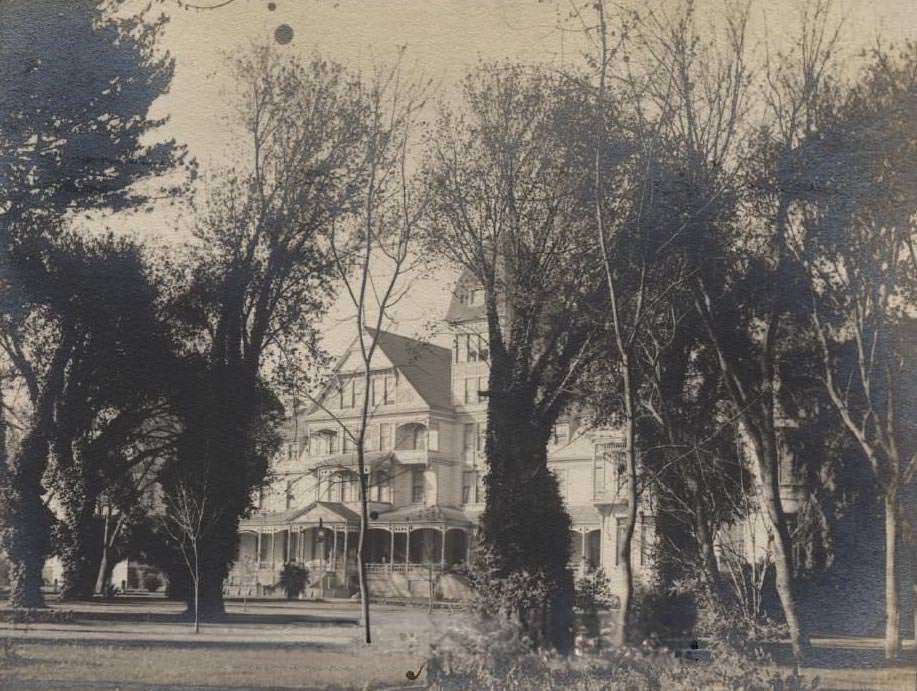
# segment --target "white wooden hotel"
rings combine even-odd
[[[485,428],[488,354],[482,293],[465,277],[459,280],[444,319],[452,335],[452,350],[381,331],[371,369],[371,416],[367,431],[366,454],[369,476],[368,568],[372,593],[390,596],[427,596],[433,581],[446,597],[457,592],[459,583],[435,575],[469,559],[484,500],[483,476],[486,470],[483,448]],[[364,371],[356,341],[336,362],[337,385],[329,390],[321,405],[291,417],[287,424],[284,450],[273,466],[272,486],[260,495],[256,514],[242,522],[238,560],[226,584],[227,595],[280,595],[276,583],[285,562],[303,563],[309,570],[317,592],[346,596],[356,592],[356,559],[359,525],[359,488],[352,432],[359,426]],[[574,418],[557,423],[549,447],[549,465],[557,477],[572,521],[570,567],[578,572],[602,566],[614,585],[621,575],[616,546],[623,529],[626,502],[617,471],[624,443],[612,432],[583,429]],[[633,557],[639,575],[647,570],[654,527],[650,516],[641,515],[636,528]]]

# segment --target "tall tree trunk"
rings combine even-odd
[[[204,620],[218,619],[225,614],[225,605],[223,593],[223,585],[232,561],[227,561],[225,545],[212,542],[223,543],[228,536],[220,535],[218,538],[202,542],[199,547],[199,564],[196,570],[196,581],[187,593],[187,612]],[[218,528],[215,533],[223,529]]]
[[[899,657],[901,638],[900,631],[900,615],[898,591],[898,556],[899,528],[898,523],[899,509],[897,501],[897,491],[893,487],[886,490],[884,501],[885,517],[885,584],[886,616],[885,639],[885,655],[887,660],[893,660]]]
[[[358,449],[358,470],[360,474],[360,498],[361,502],[360,521],[360,528],[357,553],[359,588],[361,601],[361,615],[364,632],[364,640],[368,645],[372,642],[370,621],[369,598],[366,565],[366,553],[368,549],[367,533],[368,529],[368,484],[365,469],[364,444],[364,436],[361,432]],[[363,429],[365,430],[366,423],[364,415]],[[344,555],[345,571],[347,555]]]
[[[907,519],[908,527],[907,533],[909,538],[907,548],[910,557],[911,595],[911,602],[913,622],[913,639],[917,649],[917,486],[913,482],[907,489],[907,498],[901,515]],[[913,655],[917,655],[916,649]]]
[[[3,372],[0,372],[0,473],[6,473],[8,466],[7,460],[6,418],[4,398],[4,379]],[[2,514],[0,514],[0,519],[2,519]]]
[[[100,594],[104,594],[107,581],[107,573],[109,557],[111,525],[111,507],[109,506],[104,516],[102,543],[102,549],[96,578],[94,588],[94,593]]]
[[[789,630],[794,658],[799,661],[809,645],[808,633],[800,619],[791,560],[792,556],[792,544],[779,493],[778,471],[780,462],[775,423],[772,387],[775,379],[772,349],[776,338],[780,315],[775,308],[769,316],[766,340],[762,347],[761,359],[760,386],[770,393],[765,400],[750,400],[751,396],[741,385],[740,369],[733,356],[722,343],[716,316],[713,312],[713,301],[702,280],[697,278],[692,287],[696,308],[703,321],[705,329],[716,352],[719,366],[726,382],[733,405],[753,448],[762,502],[774,535],[774,557],[776,576],[776,587]]]
[[[625,644],[633,629],[633,603],[634,579],[632,553],[632,545],[638,510],[636,437],[632,383],[632,378],[629,369],[629,363],[626,359],[622,366],[625,371],[623,375],[625,394],[625,428],[627,488],[627,508],[624,538],[620,544],[616,545],[619,561],[623,568],[624,578],[624,590],[621,597],[621,620],[616,633],[616,644],[620,646]]]
[[[94,593],[99,594],[104,594],[108,583],[109,573],[108,562],[109,564],[109,549],[107,545],[103,543],[102,553],[94,586]]]
[[[491,370],[491,392],[489,397],[486,454],[489,471],[486,477],[486,501],[481,523],[483,541],[497,561],[498,577],[522,572],[544,578],[548,591],[548,600],[544,605],[544,617],[517,612],[534,640],[543,641],[565,654],[573,648],[573,577],[569,569],[571,521],[564,507],[556,479],[547,467],[547,448],[548,432],[534,417],[529,391],[507,391],[503,379],[508,377],[495,366]]]
[[[42,590],[42,570],[51,546],[50,539],[50,514],[44,503],[42,480],[48,457],[48,443],[43,433],[33,428],[26,438],[16,457],[12,468],[4,468],[3,489],[6,499],[7,520],[3,528],[3,546],[10,561],[10,590],[9,603],[11,607],[28,608],[42,608],[46,606]]]
[[[89,478],[85,477],[85,463],[79,463],[65,467],[60,475],[61,492],[66,497],[61,502],[63,510],[63,531],[61,537],[62,588],[60,598],[66,600],[91,599],[94,591],[96,569],[93,568],[96,554],[95,507],[97,494]]]
[[[770,430],[762,436],[752,433],[760,481],[760,485],[765,511],[773,531],[774,560],[776,576],[776,587],[790,634],[792,651],[795,659],[800,660],[809,645],[808,633],[800,617],[792,561],[792,542],[780,497],[777,470],[779,466],[779,452],[774,431]]]
[[[694,529],[697,541],[697,546],[711,598],[718,600],[722,593],[722,589],[718,564],[716,558],[713,531],[707,520],[709,512],[708,508],[703,506],[699,490],[694,491]]]

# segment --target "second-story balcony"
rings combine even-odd
[[[402,465],[416,465],[429,466],[433,460],[446,459],[447,455],[442,452],[425,449],[392,449],[384,451],[365,451],[364,456],[364,463],[370,468],[395,463]],[[356,468],[358,463],[357,453],[353,450],[344,453],[313,455],[304,458],[306,469],[328,469],[343,468],[351,469]]]

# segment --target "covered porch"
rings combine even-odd
[[[406,507],[379,514],[371,520],[368,534],[367,569],[370,573],[428,574],[432,572],[442,572],[452,567],[466,563],[470,560],[473,525],[461,510],[446,507]]]
[[[359,514],[343,504],[330,502],[315,502],[302,510],[254,516],[240,524],[238,557],[228,577],[226,591],[228,596],[281,596],[278,581],[285,564],[294,563],[308,568],[315,595],[350,596],[357,588],[357,553],[359,542]],[[469,560],[473,525],[460,510],[443,507],[409,507],[379,514],[373,512],[367,534],[367,571],[372,589],[377,592],[387,592],[394,577],[411,580],[429,579]]]
[[[354,576],[359,532],[359,515],[342,504],[330,502],[314,502],[305,508],[281,513],[258,515],[241,522],[237,559],[229,575],[227,589],[229,594],[258,596],[275,594],[279,577],[285,564],[292,563],[308,568],[312,585],[333,592],[347,590]]]

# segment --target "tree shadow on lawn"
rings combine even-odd
[[[177,607],[177,603],[161,600],[155,602],[141,601],[89,601],[55,602],[53,607],[45,610],[17,610],[0,608],[0,622],[74,624],[90,621],[129,624],[189,624],[193,622],[193,613]],[[302,625],[319,627],[326,626],[358,626],[359,618],[330,614],[302,613],[288,610],[273,612],[229,612],[200,618],[202,623],[229,626],[279,626]],[[163,605],[168,605],[171,609],[163,610]],[[156,608],[151,610],[151,604]]]
[[[24,679],[13,677],[6,679],[0,674],[0,688],[33,689],[80,691],[88,691],[100,689],[112,689],[116,691],[138,690],[145,691],[154,688],[158,691],[247,691],[262,688],[272,691],[352,691],[356,687],[352,685],[342,686],[338,685],[306,686],[278,686],[274,685],[258,686],[244,685],[244,686],[177,684],[157,684],[153,686],[145,682],[101,681],[71,681],[53,680],[49,681]],[[369,689],[379,689],[398,688],[384,684],[369,685]],[[15,683],[15,686],[3,687],[4,683]],[[408,686],[404,688],[420,688]]]
[[[903,649],[897,661],[891,662],[885,659],[884,649],[862,647],[851,644],[850,646],[838,645],[827,646],[823,645],[813,646],[806,654],[800,666],[807,668],[842,669],[908,669],[914,667],[916,655],[914,649]],[[792,652],[789,643],[771,643],[760,646],[769,653],[776,664],[787,667],[793,667]]]
[[[335,643],[312,641],[283,641],[251,639],[238,640],[230,639],[215,640],[211,639],[201,639],[192,634],[185,638],[163,639],[148,639],[130,638],[121,636],[65,639],[41,636],[38,632],[26,638],[11,639],[19,646],[35,645],[93,649],[110,648],[130,649],[137,648],[144,649],[151,648],[181,650],[240,650],[267,649],[281,651],[340,652],[350,647],[350,643]]]
[[[232,612],[215,616],[201,617],[202,624],[217,624],[225,626],[283,626],[296,625],[325,626],[358,626],[358,619],[348,617],[285,613],[246,613]],[[160,612],[85,610],[74,613],[74,622],[87,621],[99,621],[117,623],[189,624],[193,621],[193,615],[185,612]]]

